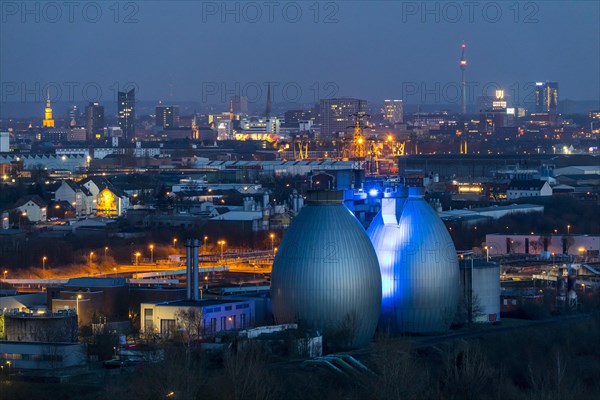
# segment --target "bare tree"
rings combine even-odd
[[[347,313],[337,327],[333,327],[328,335],[327,340],[330,350],[342,350],[350,348],[354,345],[355,340],[361,324],[356,311],[352,311]]]
[[[198,341],[202,338],[203,328],[203,323],[201,310],[196,308],[190,308],[188,309],[184,309],[177,311],[175,315],[176,317],[178,326],[183,329],[186,337],[186,341],[189,343],[193,341]]]
[[[406,340],[401,341],[393,340],[386,338],[379,342],[373,355],[375,363],[378,369],[377,374],[368,381],[365,394],[370,398],[381,400],[393,399],[414,400],[427,398],[426,394],[430,389],[431,385],[429,371],[424,365],[419,365],[419,360],[413,356],[410,341]]]
[[[489,385],[493,383],[496,377],[497,373],[489,364],[482,349],[478,345],[466,344],[467,345],[457,347],[447,352],[443,370],[440,377],[440,395],[443,394],[445,399],[456,399],[477,400],[483,398],[487,392]]]
[[[573,237],[569,235],[562,237],[563,252],[564,254],[568,254],[569,252],[569,248],[573,245],[575,241]]]
[[[530,246],[533,251],[534,254],[539,254],[543,248],[544,244],[543,240],[540,236],[538,239],[530,241]]]
[[[259,346],[250,343],[241,350],[226,354],[224,360],[224,371],[223,378],[225,381],[222,388],[225,389],[223,398],[233,400],[258,399],[266,400],[278,398],[277,394],[279,390],[278,385],[273,376],[267,369],[268,358],[264,352]]]
[[[567,358],[557,347],[551,354],[550,360],[546,357],[536,362],[530,361],[527,367],[527,374],[532,393],[530,397],[533,399],[546,400],[558,400],[566,398],[578,398],[577,392],[579,384],[577,379],[570,379],[573,375],[568,375]]]

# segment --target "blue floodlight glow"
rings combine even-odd
[[[372,197],[376,197],[378,195],[379,191],[376,189],[370,189],[369,191],[369,195]]]

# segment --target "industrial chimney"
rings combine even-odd
[[[187,300],[199,300],[199,267],[198,263],[199,259],[199,239],[188,239],[185,244],[186,250],[186,295]]]

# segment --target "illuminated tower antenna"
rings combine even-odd
[[[268,84],[267,90],[268,90],[266,103],[266,107],[265,114],[266,118],[269,118],[270,116],[272,104],[271,99],[271,94],[270,81]]]
[[[461,58],[459,62],[459,66],[461,70],[461,80],[462,102],[462,108],[461,110],[463,115],[466,114],[466,88],[465,73],[467,66],[467,61],[465,57],[465,51],[466,45],[463,40],[461,47],[462,52],[461,53]]]

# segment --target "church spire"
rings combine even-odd
[[[54,128],[53,111],[52,111],[50,98],[49,87],[47,90],[47,96],[45,112],[45,117],[43,121],[43,127]]]

